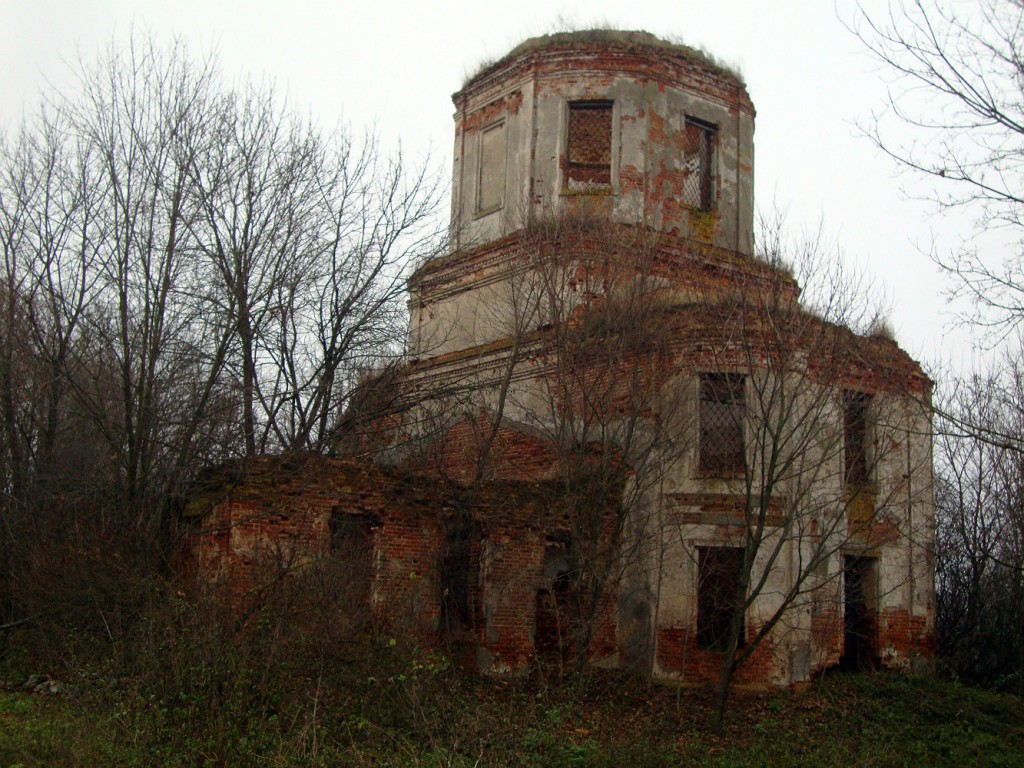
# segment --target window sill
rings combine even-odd
[[[745,478],[745,474],[744,469],[740,468],[735,470],[699,470],[694,474],[694,479],[708,481],[722,481],[741,480]]]
[[[502,210],[505,205],[501,204],[484,210],[476,211],[473,216],[473,220],[477,220],[493,214]]]
[[[845,499],[852,499],[856,497],[877,497],[879,491],[876,483],[869,481],[853,484],[847,482],[844,486],[843,495]]]
[[[606,197],[616,196],[616,192],[612,188],[604,189],[580,189],[578,190],[563,188],[560,194],[564,197],[595,196]]]

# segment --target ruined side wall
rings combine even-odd
[[[465,651],[461,658],[486,673],[524,673],[535,663],[537,595],[551,584],[545,573],[545,556],[552,532],[562,529],[557,483],[484,483],[463,489],[427,475],[416,477],[349,462],[310,457],[299,466],[288,458],[261,459],[255,469],[236,474],[193,500],[188,513],[188,532],[178,563],[183,572],[191,576],[195,588],[219,595],[242,618],[266,605],[274,589],[346,552],[331,553],[331,515],[341,513],[370,522],[369,572],[345,572],[353,579],[366,578],[367,589],[355,586],[352,597],[323,595],[324,609],[354,611],[356,595],[367,597],[375,628],[411,645],[440,645]],[[466,535],[469,616],[465,627],[444,619],[442,606],[446,599],[443,570],[452,557],[447,538],[458,514],[468,514],[472,522]],[[600,616],[601,632],[594,643],[595,653],[615,653],[615,628],[610,603]],[[504,429],[498,441],[514,452],[537,453],[536,439]]]
[[[331,518],[334,513],[368,520],[372,555],[368,575],[370,607],[379,626],[389,625],[428,642],[436,642],[440,600],[439,564],[442,539],[443,500],[434,495],[426,482],[418,485],[368,467],[314,457],[299,467],[285,459],[264,459],[242,479],[216,489],[192,502],[187,534],[179,560],[184,570],[192,574],[198,588],[219,592],[241,616],[260,604],[277,580],[299,574],[331,557]]]

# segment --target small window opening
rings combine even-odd
[[[723,651],[728,649],[733,619],[737,611],[737,596],[743,568],[744,550],[738,547],[698,547],[698,591],[697,644],[702,649]],[[745,628],[742,618],[738,638],[738,647],[744,646]]]
[[[701,474],[720,477],[736,476],[743,474],[745,463],[744,436],[743,424],[745,415],[745,376],[741,374],[725,373],[708,373],[700,375],[700,399],[699,418],[700,424],[699,469]]]
[[[611,190],[612,138],[612,101],[587,101],[569,103],[566,186],[570,191],[585,192],[598,192]]]
[[[869,482],[868,437],[868,412],[872,396],[859,392],[848,391],[843,393],[845,478],[847,486],[858,487]]]
[[[684,157],[686,176],[683,185],[683,204],[700,211],[711,211],[714,203],[714,154],[717,137],[717,128],[713,125],[687,116],[685,125],[684,148]]]

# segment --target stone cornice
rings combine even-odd
[[[496,89],[507,89],[512,81],[524,83],[535,78],[562,78],[588,72],[619,75],[645,79],[698,93],[710,99],[753,116],[755,111],[744,84],[736,75],[716,64],[698,51],[658,40],[652,36],[630,38],[631,33],[610,33],[603,39],[590,33],[568,34],[537,39],[535,47],[529,41],[470,79],[452,98],[457,108],[464,109],[468,104],[490,101]]]

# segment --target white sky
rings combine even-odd
[[[358,130],[374,123],[387,143],[399,139],[416,157],[430,151],[446,176],[451,173],[452,107],[450,96],[482,60],[499,57],[524,38],[564,27],[610,26],[648,31],[699,46],[742,72],[756,108],[755,159],[756,204],[762,208],[779,205],[795,228],[822,226],[851,259],[887,288],[892,308],[890,319],[902,346],[925,363],[951,359],[957,367],[969,367],[974,354],[965,331],[954,331],[941,290],[947,283],[924,253],[935,238],[939,249],[952,250],[973,224],[970,218],[933,217],[930,206],[905,199],[895,169],[854,126],[884,104],[883,74],[840,21],[853,18],[855,0],[635,0],[588,0],[585,12],[562,0],[508,0],[501,2],[386,0],[136,0],[0,0],[0,125],[10,129],[37,106],[39,91],[49,83],[58,88],[69,81],[67,63],[93,54],[134,27],[161,39],[175,34],[187,40],[195,53],[218,52],[225,75],[272,79],[287,92],[293,104],[331,128],[342,119]],[[886,0],[863,0],[868,11],[883,13]]]

